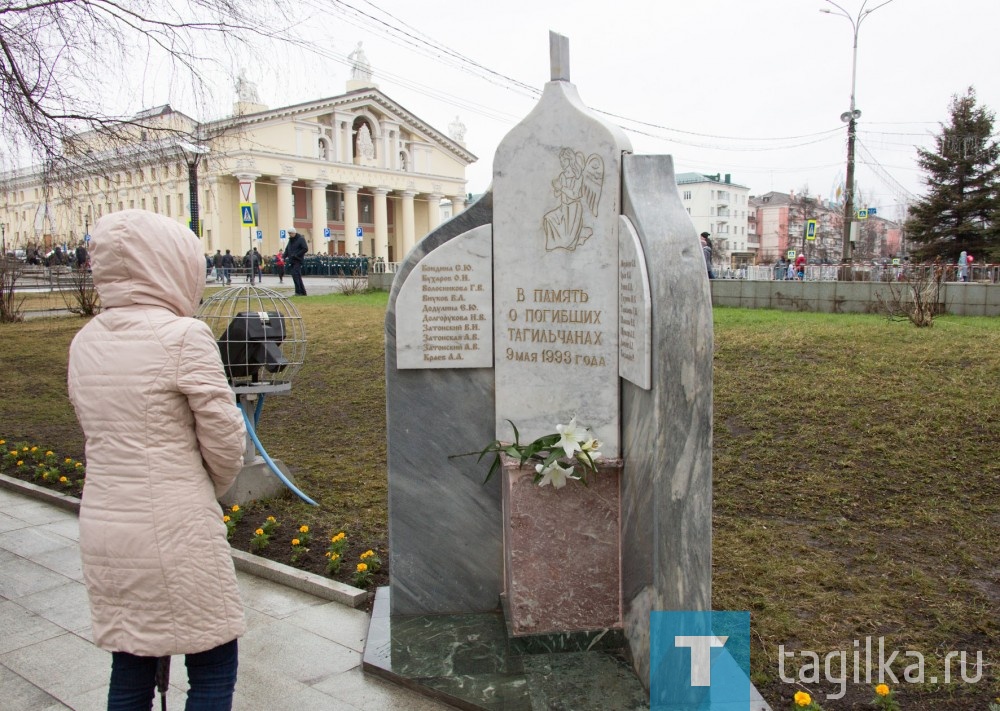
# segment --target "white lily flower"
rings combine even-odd
[[[567,468],[562,467],[558,462],[554,462],[546,468],[543,464],[536,464],[536,472],[542,475],[542,479],[538,483],[539,486],[544,486],[550,484],[556,489],[564,487],[569,479],[577,480],[581,477],[573,475],[574,468],[571,466]]]
[[[556,429],[560,435],[560,439],[556,446],[563,448],[565,452],[566,457],[572,458],[575,452],[581,451],[580,442],[587,438],[585,436],[581,438],[580,434],[586,435],[586,429],[578,432],[575,415],[567,425],[557,424]]]
[[[591,458],[596,460],[601,457],[601,453],[597,451],[603,444],[591,435],[590,437],[581,443],[581,451],[590,453]]]

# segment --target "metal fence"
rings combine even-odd
[[[836,281],[891,282],[902,281],[932,270],[943,269],[943,282],[961,282],[958,265],[867,265],[853,264],[851,265],[807,265],[804,271],[804,281]],[[716,271],[716,279],[742,279],[756,281],[778,281],[796,279],[786,264],[778,266],[746,266],[738,268],[725,268]],[[1000,284],[1000,265],[992,264],[977,264],[969,267],[966,281],[971,283]]]

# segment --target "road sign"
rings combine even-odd
[[[240,184],[240,188],[244,203],[250,201],[250,194],[252,189],[253,183],[250,181],[245,181],[241,180],[239,184]]]
[[[256,238],[259,242],[263,240],[263,232],[261,229],[257,229],[256,232]]]
[[[866,209],[862,209],[857,211],[857,220],[867,220],[870,212]]]
[[[331,236],[331,232],[329,228],[324,228],[323,233],[324,238],[328,240]]]
[[[811,241],[815,241],[816,237],[817,229],[817,220],[807,220],[806,225],[806,240]]]
[[[279,239],[283,241],[287,239],[287,234],[286,230],[282,229],[280,230],[279,231]]]
[[[242,225],[251,227],[255,226],[254,213],[253,206],[249,203],[240,203]]]
[[[359,240],[363,238],[363,228],[359,225],[356,229],[356,236]]]
[[[901,262],[902,261],[898,258],[893,258],[892,261],[892,265],[895,266],[899,266]]]
[[[85,242],[89,242],[91,239],[91,237],[89,233],[87,233],[86,235],[85,233],[84,240]]]
[[[790,260],[794,260],[796,256],[796,251],[794,250],[788,250],[786,254],[786,257]]]
[[[867,210],[869,216],[873,216],[877,215],[877,208],[871,207]]]

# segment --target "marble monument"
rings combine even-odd
[[[633,155],[627,137],[587,108],[570,82],[567,39],[551,34],[552,77],[535,109],[505,137],[495,154],[492,189],[467,210],[429,234],[406,256],[394,280],[385,322],[391,582],[387,593],[389,618],[485,613],[504,600],[508,635],[619,634],[641,683],[649,685],[649,611],[654,610],[708,610],[711,602],[712,318],[710,293],[696,230],[681,203],[670,157]],[[457,455],[480,450],[493,439],[511,440],[510,420],[526,442],[575,417],[601,440],[605,462],[593,485],[541,490],[514,464],[484,484],[488,464]],[[578,564],[590,555],[599,556],[600,566]]]

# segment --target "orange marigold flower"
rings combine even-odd
[[[358,563],[357,566],[357,572],[364,572],[368,570],[368,568],[367,564],[363,563]]]
[[[889,686],[885,684],[880,684],[875,687],[875,693],[879,696],[883,697],[889,695],[890,691]]]
[[[226,515],[225,514],[222,518],[223,522],[224,522],[228,523],[231,519],[230,516]]]
[[[811,696],[807,692],[801,691],[797,691],[794,696],[794,701],[797,705],[802,707],[807,706],[811,704]]]
[[[258,536],[262,536],[265,534],[264,533],[263,529],[259,528],[255,530],[255,534]]]
[[[310,528],[306,525],[302,525],[304,526],[300,526],[299,531],[302,533],[308,533],[309,529]]]
[[[301,542],[298,538],[293,538],[290,544],[294,547],[295,546],[299,546]]]

